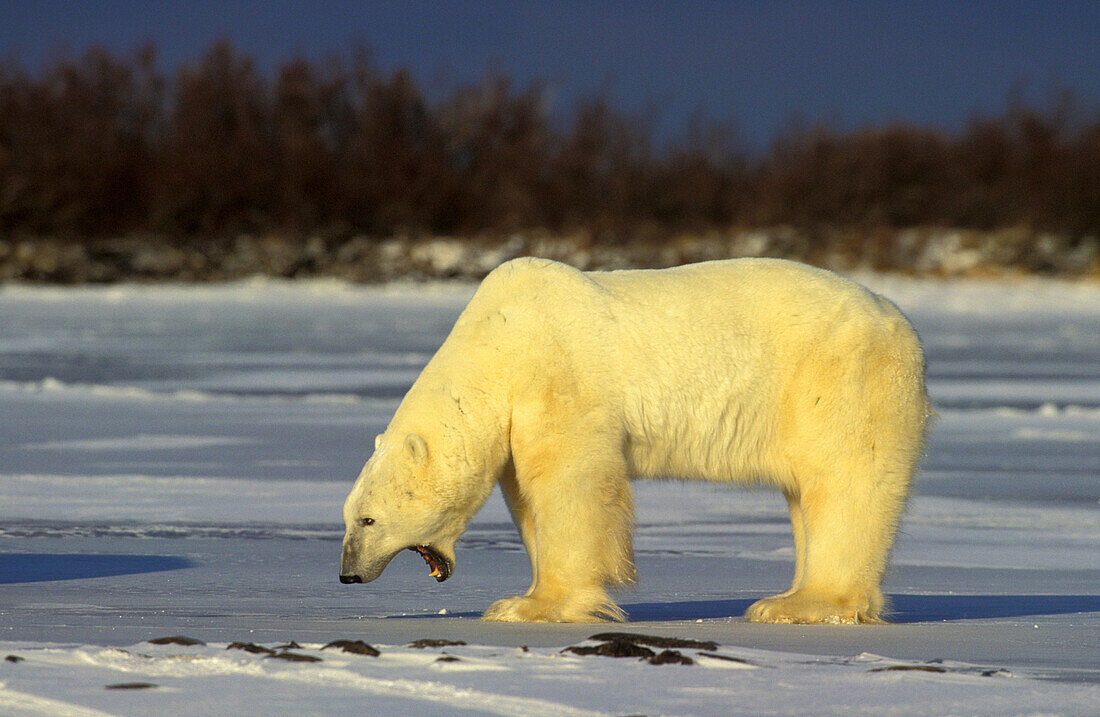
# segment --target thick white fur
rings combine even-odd
[[[880,584],[922,446],[928,415],[921,346],[910,324],[891,302],[829,272],[782,260],[746,259],[704,263],[657,271],[582,272],[548,260],[522,259],[505,263],[487,277],[399,408],[346,502],[344,570],[373,580],[396,551],[413,544],[432,544],[453,563],[453,545],[498,481],[531,559],[533,580],[526,594],[497,601],[484,618],[505,621],[587,621],[624,617],[606,589],[634,581],[632,477],[658,477],[774,485],[786,495],[790,508],[796,551],[795,576],[790,590],[751,605],[745,617],[758,622],[833,623],[879,622],[885,606]],[[379,519],[367,528],[358,524],[368,514]]]

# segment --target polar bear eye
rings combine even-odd
[[[369,517],[361,518],[359,522],[361,526],[369,526],[374,524],[375,520]]]

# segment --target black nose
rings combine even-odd
[[[363,582],[361,577],[357,575],[340,575],[339,579],[341,583],[346,584],[362,583]]]

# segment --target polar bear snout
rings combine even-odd
[[[380,576],[389,563],[401,550],[390,550],[385,547],[374,544],[364,545],[360,536],[351,535],[346,536],[340,562],[339,575],[341,583],[348,584],[370,583]]]
[[[360,553],[353,545],[349,545],[346,537],[344,547],[342,552],[339,576],[340,582],[344,584],[358,584],[370,581],[363,574],[363,569]]]

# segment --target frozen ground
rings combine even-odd
[[[495,495],[460,544],[456,576],[437,586],[416,554],[399,556],[379,581],[365,586],[337,583],[341,502],[378,432],[473,290],[464,286],[353,288],[342,284],[257,282],[200,288],[130,287],[91,289],[0,288],[0,714],[209,714],[277,710],[289,713],[690,714],[1098,714],[1100,698],[1100,286],[1043,282],[947,283],[862,277],[903,306],[924,338],[938,422],[885,588],[894,601],[894,625],[858,627],[758,626],[738,619],[751,600],[787,587],[793,553],[783,501],[774,495],[671,482],[637,484],[639,589],[618,596],[633,622],[604,629],[717,642],[715,649],[673,648],[695,664],[661,664],[567,652],[601,627],[488,625],[474,619],[493,599],[525,590],[529,568],[502,503]],[[225,647],[235,641],[275,647],[293,640],[319,662],[296,662]],[[321,647],[336,639],[367,641],[382,652],[375,658]],[[145,641],[172,634],[201,639],[208,644],[154,646]],[[421,637],[465,641],[468,645],[410,648]],[[157,685],[146,689],[105,689],[134,682]]]

